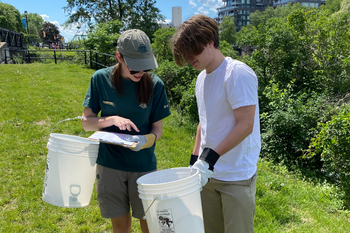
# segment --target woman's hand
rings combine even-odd
[[[117,127],[121,130],[126,130],[131,131],[132,127],[136,132],[139,132],[139,130],[135,124],[129,119],[128,119],[118,116],[97,117],[97,114],[93,113],[91,109],[87,107],[85,107],[83,114],[84,119],[82,119],[82,124],[85,131],[96,131],[113,125]]]
[[[113,124],[121,130],[126,130],[131,131],[131,129],[132,127],[135,131],[139,132],[139,130],[135,124],[129,119],[117,116],[109,116],[112,118]]]

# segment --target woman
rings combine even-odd
[[[162,119],[170,115],[169,106],[163,82],[149,71],[158,67],[157,62],[153,54],[149,38],[142,30],[132,29],[124,32],[118,39],[116,55],[118,62],[115,66],[99,70],[92,76],[89,88],[85,97],[82,123],[84,130],[89,131],[102,130],[112,132],[131,134],[138,142],[137,149],[133,150],[120,146],[100,143],[99,152],[97,160],[96,179],[97,197],[102,217],[111,218],[113,232],[130,232],[131,224],[130,205],[132,210],[132,216],[139,219],[141,228],[144,233],[148,232],[147,221],[142,219],[144,213],[142,202],[138,196],[136,180],[143,175],[156,170],[155,143],[162,136]]]

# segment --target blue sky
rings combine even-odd
[[[64,12],[62,8],[68,5],[66,0],[0,0],[0,2],[6,3],[12,5],[22,13],[26,11],[29,13],[36,13],[42,16],[44,20],[55,24],[59,28],[60,32],[65,38],[66,42],[70,40],[77,34],[82,34],[84,31],[78,31],[74,25],[70,28],[64,28],[61,26],[68,18]],[[216,8],[222,6],[222,0],[175,0],[177,1],[169,0],[157,0],[156,5],[161,12],[162,15],[164,15],[167,22],[171,22],[172,16],[172,7],[182,7],[182,20],[184,21],[188,19],[192,16],[196,14],[203,14],[207,15],[211,17],[216,17],[217,13]]]

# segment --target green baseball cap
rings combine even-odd
[[[127,66],[132,70],[137,71],[155,69],[159,66],[153,54],[150,41],[146,33],[140,30],[136,29],[129,29],[121,34],[118,39],[117,46],[118,51],[122,54]]]

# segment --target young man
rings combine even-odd
[[[196,84],[196,95],[199,114],[199,121],[194,148],[190,163],[194,169],[200,170],[203,189],[201,193],[205,230],[206,233],[254,232],[253,222],[255,211],[255,202],[257,171],[257,164],[261,147],[258,96],[258,80],[253,70],[245,64],[241,62],[228,57],[225,58],[219,49],[219,29],[215,20],[203,15],[196,15],[180,25],[172,39],[172,48],[175,60],[178,65],[190,64],[197,70],[203,70],[198,76]]]

